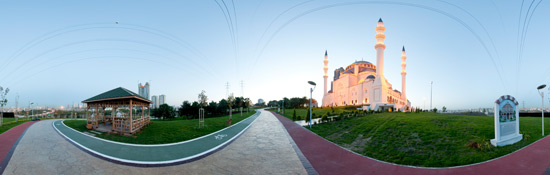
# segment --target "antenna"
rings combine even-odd
[[[244,97],[244,82],[245,81],[241,80],[241,97]]]

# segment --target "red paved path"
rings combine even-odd
[[[442,168],[434,169],[409,167],[380,162],[373,159],[355,154],[340,147],[311,132],[288,119],[282,116],[272,112],[284,126],[304,155],[319,174],[550,174],[550,137],[546,137],[539,141],[521,150],[495,160],[479,164],[468,166],[452,168]]]
[[[31,121],[24,123],[17,126],[1,134],[0,135],[0,162],[1,164],[6,157],[6,156],[10,151],[15,142],[16,142],[28,127],[32,125],[35,121]]]

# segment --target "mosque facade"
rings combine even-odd
[[[385,28],[382,19],[379,19],[376,28],[376,43],[374,47],[376,51],[376,66],[367,61],[356,61],[345,68],[341,67],[335,70],[333,79],[330,83],[330,90],[327,89],[328,77],[328,55],[327,51],[325,52],[324,65],[324,94],[322,102],[322,106],[326,107],[331,106],[346,106],[350,105],[359,106],[366,110],[387,110],[391,108],[402,111],[410,110],[410,103],[407,99],[406,94],[406,58],[405,49],[403,46],[401,58],[402,91],[395,90],[384,76],[384,51],[386,47],[384,42],[385,36],[384,32]]]

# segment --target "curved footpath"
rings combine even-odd
[[[118,163],[139,166],[164,166],[182,163],[199,158],[215,151],[228,144],[239,136],[253,123],[260,113],[259,112],[235,124],[216,132],[194,139],[177,143],[165,144],[153,144],[149,145],[137,144],[130,144],[106,140],[84,134],[67,126],[60,120],[54,122],[53,127],[65,138],[85,151],[104,159]]]
[[[6,167],[21,137],[26,131],[28,127],[35,123],[35,121],[31,121],[24,123],[12,128],[4,133],[0,134],[0,173],[1,175],[3,171]]]
[[[550,174],[550,137],[546,137],[520,150],[508,155],[494,160],[476,164],[458,167],[446,168],[426,168],[397,165],[380,161],[353,153],[323,138],[296,124],[290,120],[280,115],[273,113],[284,126],[299,148],[304,155],[319,174],[424,174],[521,174]]]
[[[92,155],[80,149],[63,138],[52,126],[57,121],[47,120],[39,122],[30,127],[21,139],[13,154],[3,174],[308,174],[293,146],[281,123],[271,113],[264,111],[260,111],[258,117],[243,134],[221,150],[194,161],[176,165],[160,167],[139,167],[113,163]],[[135,156],[146,155],[141,152],[133,152],[129,150],[118,150],[122,152],[131,153]],[[173,150],[168,154],[178,154],[184,150]]]

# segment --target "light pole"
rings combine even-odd
[[[544,84],[539,86],[538,85],[537,89],[540,95],[541,95],[542,103],[542,136],[544,136],[544,93],[540,91],[542,89],[546,87],[546,85]]]
[[[282,104],[282,114],[284,114],[284,99],[283,97]]]
[[[35,119],[33,117],[33,112],[32,105],[35,103],[31,102],[33,103],[29,103],[31,104],[29,105],[31,109],[31,118]]]
[[[430,110],[434,109],[432,107],[432,98],[433,94],[432,96],[433,92],[433,81],[430,82],[431,87],[430,102]]]
[[[316,86],[316,83],[312,81],[308,81],[309,84],[314,86],[311,88],[310,89],[310,106],[309,104],[310,108],[310,120],[309,125],[311,130],[312,118],[312,93]]]

